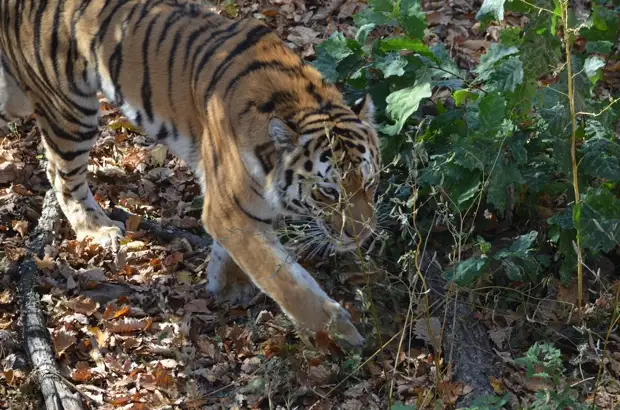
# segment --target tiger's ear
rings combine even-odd
[[[371,124],[374,123],[375,107],[369,94],[366,94],[365,97],[361,98],[355,102],[351,109],[357,114],[360,119]]]
[[[290,152],[294,150],[297,133],[293,129],[282,120],[278,118],[274,118],[269,121],[268,128],[268,132],[271,139],[275,144],[278,151]]]

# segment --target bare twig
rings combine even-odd
[[[186,239],[194,248],[207,248],[211,246],[212,239],[205,233],[204,235],[195,235],[184,230],[169,226],[163,225],[154,221],[142,220],[139,227],[143,229],[163,240],[169,242],[176,238]],[[109,214],[110,218],[123,222],[124,222],[129,218],[130,214],[122,209],[120,208],[114,208]]]

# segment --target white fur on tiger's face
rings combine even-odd
[[[233,300],[249,296],[248,285],[233,285],[233,277],[244,276],[278,303],[297,324],[313,331],[325,330],[354,345],[363,341],[347,314],[279,244],[272,223],[280,214],[313,221],[333,250],[346,252],[370,237],[375,225],[374,198],[380,165],[377,135],[372,122],[372,102],[367,97],[351,108],[346,105],[340,92],[297,56],[264,23],[254,20],[229,20],[198,6],[175,0],[49,0],[43,3],[23,0],[0,0],[0,122],[8,122],[35,112],[48,162],[48,177],[64,213],[79,238],[89,236],[103,244],[116,245],[124,227],[108,217],[94,199],[86,181],[88,156],[98,134],[99,91],[127,117],[156,141],[166,144],[194,170],[205,195],[203,223],[215,240],[208,269],[209,290]]]

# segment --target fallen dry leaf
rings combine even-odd
[[[67,331],[63,328],[61,328],[57,331],[52,333],[52,337],[55,353],[59,357],[69,348],[75,344],[77,340],[75,336],[71,333]]]
[[[48,255],[44,255],[43,259],[39,259],[35,254],[34,259],[38,269],[45,270],[49,270],[54,268],[55,267],[55,263],[53,259]]]
[[[155,383],[158,387],[163,388],[169,390],[173,388],[175,384],[174,379],[171,372],[162,365],[162,362],[159,362],[154,370],[153,374],[155,378]]]
[[[433,346],[441,346],[441,332],[442,328],[441,323],[439,319],[435,317],[430,317],[427,323],[427,318],[418,319],[415,324],[414,329],[414,333],[416,337],[425,341]]]
[[[28,189],[22,185],[20,184],[15,184],[11,185],[11,190],[17,194],[23,196],[34,196],[33,192]]]
[[[133,318],[123,318],[118,320],[112,321],[106,321],[104,325],[107,330],[112,333],[130,333],[138,331],[142,331],[146,330],[151,326],[152,322],[150,318],[139,319]]]
[[[27,234],[28,230],[28,221],[21,221],[13,220],[12,223],[12,229],[17,232],[23,237]]]
[[[89,366],[87,362],[79,361],[76,368],[72,370],[71,375],[71,379],[77,382],[83,383],[88,381],[92,378],[93,374],[92,370]]]
[[[21,385],[26,376],[24,372],[20,370],[15,370],[11,369],[9,370],[3,371],[4,378],[7,385],[16,387],[17,386]]]
[[[315,366],[309,367],[307,376],[309,380],[311,380],[314,384],[319,385],[324,385],[329,383],[333,375],[331,371],[327,369],[324,365],[319,365]]]
[[[130,214],[125,222],[125,226],[127,231],[134,232],[138,231],[138,229],[142,220],[142,215]]]
[[[64,302],[64,305],[76,312],[86,314],[84,315],[90,316],[99,309],[99,304],[93,300],[87,297],[81,296],[77,297]]]
[[[96,327],[89,327],[88,326],[87,331],[94,336],[95,340],[100,348],[104,348],[106,347],[106,343],[109,336],[109,332],[106,330],[105,332],[100,329],[101,328],[94,326]]]
[[[164,145],[160,144],[156,144],[150,151],[150,164],[156,167],[159,167],[164,165],[166,161],[166,157],[168,153],[168,148]]]
[[[8,289],[6,289],[0,292],[0,305],[4,304],[8,304],[12,303],[14,299],[14,295],[12,290]]]
[[[114,303],[110,303],[106,305],[106,308],[103,315],[103,319],[107,320],[119,318],[128,314],[130,310],[130,305],[125,305],[118,308]]]

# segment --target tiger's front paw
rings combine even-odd
[[[338,303],[332,300],[328,302],[324,307],[324,310],[328,313],[330,318],[326,330],[337,342],[353,347],[360,347],[364,344],[365,340],[351,321],[351,315]]]
[[[98,244],[102,247],[109,248],[113,250],[118,250],[120,240],[123,236],[124,226],[120,221],[111,221],[114,226],[103,226],[95,228],[79,230],[76,234],[77,240],[82,240],[88,237],[92,238],[94,242]]]

